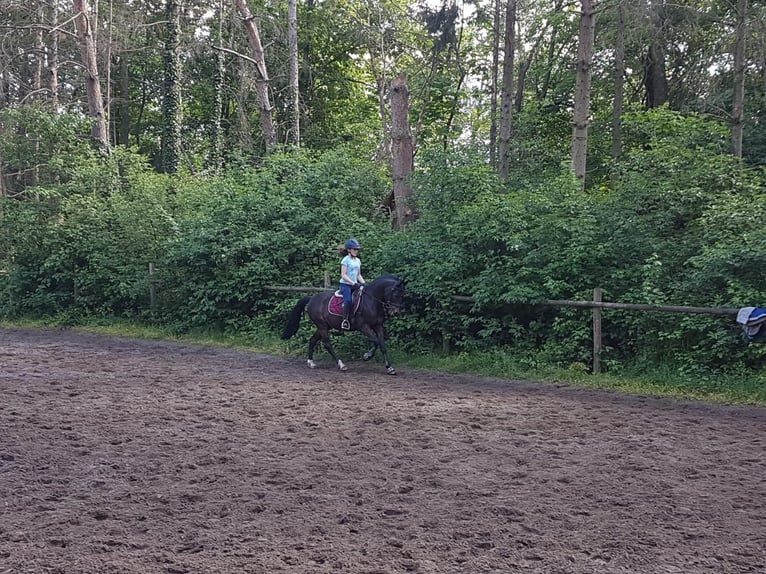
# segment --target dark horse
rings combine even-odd
[[[372,341],[373,347],[362,356],[365,361],[370,360],[379,346],[382,353],[388,374],[395,375],[396,371],[391,364],[388,356],[385,339],[384,322],[401,311],[404,305],[404,281],[393,275],[383,275],[357,291],[360,300],[358,308],[352,316],[350,322],[352,330],[360,331]],[[325,292],[310,296],[303,297],[290,312],[282,338],[286,340],[293,336],[298,331],[303,312],[307,309],[309,317],[317,329],[309,341],[307,365],[313,369],[316,365],[313,358],[317,343],[321,340],[324,346],[336,362],[341,371],[347,370],[346,366],[338,357],[328,334],[331,329],[340,330],[342,317],[329,312],[329,302],[333,296],[333,292]]]

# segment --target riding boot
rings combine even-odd
[[[341,329],[345,330],[349,330],[350,328],[349,318],[351,309],[351,303],[344,302],[343,307],[343,319],[341,325]]]

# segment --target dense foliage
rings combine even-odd
[[[590,311],[541,304],[548,299],[590,299],[598,286],[608,301],[729,308],[766,304],[763,282],[766,142],[764,1],[743,3],[685,0],[676,3],[599,1],[590,93],[586,176],[576,181],[570,174],[581,3],[532,1],[405,2],[346,0],[298,3],[298,46],[289,44],[286,2],[246,0],[254,18],[244,18],[234,3],[187,2],[170,30],[166,10],[177,2],[92,2],[93,50],[108,118],[108,146],[93,146],[86,77],[71,5],[59,0],[11,0],[0,18],[5,33],[0,58],[0,316],[48,315],[70,324],[84,317],[124,317],[183,330],[277,333],[296,294],[270,290],[273,285],[320,286],[338,275],[337,245],[353,235],[362,241],[366,277],[395,271],[408,279],[410,310],[390,326],[398,347],[417,353],[492,353],[528,363],[588,367],[591,361]],[[668,368],[701,378],[759,368],[761,346],[746,346],[732,317],[604,311],[604,365],[611,370]],[[391,228],[393,135],[390,84],[395,77],[407,78],[415,166],[411,192],[417,221],[399,232]],[[505,47],[506,6],[517,6],[513,57]],[[254,50],[245,20],[260,29],[263,50]],[[508,178],[498,179],[498,155],[508,159]],[[277,142],[266,142],[270,113]],[[737,156],[737,126],[742,126],[742,159]],[[293,63],[298,66],[298,86],[292,90]],[[745,42],[738,63],[737,40]]]
[[[566,168],[551,163],[503,185],[480,153],[421,152],[413,185],[420,218],[404,231],[392,232],[385,202],[389,189],[388,174],[350,149],[273,155],[258,168],[229,169],[224,176],[161,175],[137,153],[122,149],[107,157],[82,150],[63,163],[53,154],[40,168],[41,183],[23,199],[3,198],[0,232],[0,310],[4,316],[57,315],[76,322],[80,316],[121,316],[173,326],[180,331],[192,329],[278,331],[297,295],[269,290],[268,285],[322,286],[326,272],[334,284],[338,277],[337,245],[352,235],[362,240],[365,275],[396,272],[408,279],[410,312],[390,325],[398,346],[417,353],[504,350],[533,362],[589,365],[591,347],[590,312],[537,304],[544,299],[591,299],[593,287],[601,287],[608,301],[734,308],[766,302],[761,265],[765,263],[766,176],[725,152],[726,130],[714,122],[661,109],[627,116],[625,154],[610,170],[620,174],[584,191]],[[754,368],[763,356],[759,346],[746,346],[732,317],[605,311],[603,360],[610,370],[662,366],[700,375]],[[471,295],[474,303],[455,301],[452,295]]]

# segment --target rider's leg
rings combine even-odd
[[[343,306],[343,319],[341,325],[341,329],[346,330],[350,330],[350,323],[349,321],[352,304],[352,291],[350,285],[341,284],[341,292],[343,296],[344,301]]]

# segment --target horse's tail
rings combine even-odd
[[[282,335],[282,339],[287,340],[297,333],[304,310],[306,306],[311,298],[311,296],[304,296],[289,313],[286,326]]]

